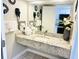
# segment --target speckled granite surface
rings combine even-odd
[[[65,41],[61,38],[50,37],[37,35],[38,34],[31,35],[29,36],[21,34],[16,34],[16,42],[25,46],[27,46],[31,48],[33,48],[41,52],[43,52],[53,56],[57,56],[64,59],[65,58],[69,59],[70,53],[70,47],[69,43]]]

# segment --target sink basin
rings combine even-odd
[[[42,42],[47,44],[57,44],[57,42],[56,42],[59,38],[47,36],[45,35],[36,35],[34,39],[35,41]],[[55,43],[53,43],[53,42],[54,42]]]
[[[35,40],[42,42],[47,42],[48,40],[49,39],[43,36],[37,36],[36,35]]]

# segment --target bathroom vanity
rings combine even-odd
[[[21,33],[16,33],[15,38],[17,43],[18,43],[31,49],[38,51],[42,53],[47,54],[51,56],[57,57],[59,59],[69,59],[70,55],[71,46],[70,46],[69,42],[64,41],[62,37],[61,38],[59,34],[54,34],[56,35],[50,36],[45,34],[37,33],[29,35],[24,35]],[[61,34],[61,36],[62,36],[62,35]],[[56,36],[56,37],[55,38],[55,36]]]

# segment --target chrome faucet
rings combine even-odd
[[[47,29],[44,33],[44,38],[47,32]]]
[[[47,29],[44,33],[45,35],[47,33]]]

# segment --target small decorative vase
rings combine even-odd
[[[70,37],[70,30],[65,29],[64,32],[64,39],[65,41],[69,41]]]

